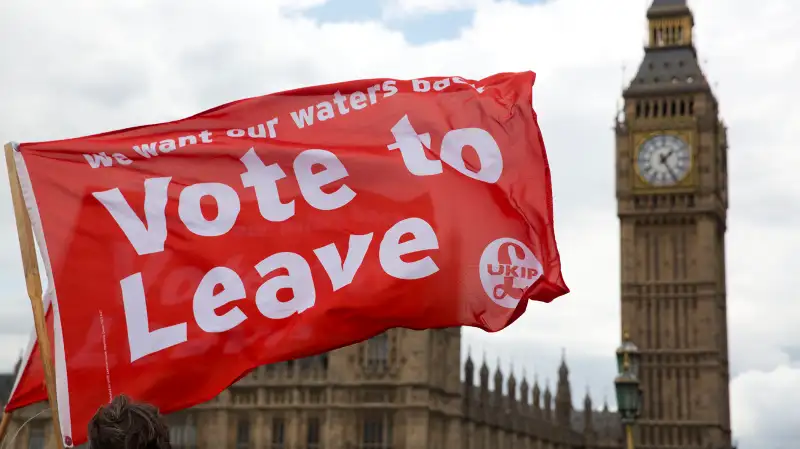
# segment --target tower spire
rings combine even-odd
[[[647,16],[649,23],[649,48],[676,47],[692,45],[692,30],[694,23],[692,13],[687,4],[686,0],[654,0],[647,12]]]
[[[687,13],[691,15],[691,13],[686,0],[653,0],[653,1],[647,11],[647,17],[650,18],[661,16],[674,16]]]
[[[645,50],[645,56],[630,84],[623,94],[625,99],[650,95],[655,92],[659,94],[705,92],[711,90],[700,66],[694,44],[693,36],[694,18],[686,0],[653,0],[647,11],[648,29],[647,44]]]
[[[663,8],[682,7],[680,6],[687,7],[687,0],[653,0],[651,7],[651,9],[656,8],[656,9]]]

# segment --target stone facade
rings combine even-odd
[[[725,252],[725,236],[728,204],[727,131],[720,118],[719,105],[698,60],[693,38],[694,18],[685,0],[655,0],[648,11],[649,41],[638,71],[623,95],[625,104],[616,125],[616,169],[618,209],[621,229],[621,324],[642,352],[640,376],[644,400],[637,448],[648,449],[673,447],[722,449],[731,447]],[[660,165],[662,175],[670,174],[664,160],[674,151],[686,153],[686,163],[675,170],[686,170],[686,176],[653,183],[639,172],[653,169],[648,164]],[[653,162],[640,156],[647,143],[666,138],[683,141],[687,150],[675,149]]]
[[[542,449],[615,448],[619,446],[620,424],[609,408],[593,411],[588,395],[584,402],[584,411],[573,410],[567,365],[562,363],[555,392],[534,382],[505,375],[498,369],[491,373],[484,360],[478,368],[470,356],[461,364],[461,329],[417,331],[394,329],[365,342],[314,357],[259,367],[208,403],[168,416],[174,447],[186,449]],[[45,403],[15,413],[10,436],[30,417],[43,412],[25,426],[8,449],[40,449],[52,446],[49,437],[52,432]]]

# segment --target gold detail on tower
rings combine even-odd
[[[684,16],[656,19],[649,20],[649,47],[654,48],[660,47],[692,45],[692,28],[693,24],[691,16]]]

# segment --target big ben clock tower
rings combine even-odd
[[[699,65],[693,41],[693,16],[685,0],[654,0],[648,11],[648,43],[639,70],[624,93],[624,111],[618,119],[616,129],[616,182],[621,235],[621,324],[642,352],[640,376],[644,400],[638,448],[731,448],[725,258],[725,236],[728,199],[726,130],[719,117],[718,104]]]

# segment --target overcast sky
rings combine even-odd
[[[303,86],[357,78],[456,75],[477,79],[502,71],[534,70],[539,74],[533,93],[553,171],[557,231],[566,279],[573,292],[550,305],[534,304],[519,322],[497,335],[467,330],[464,342],[478,358],[485,351],[493,365],[496,361],[544,381],[554,379],[562,348],[566,348],[576,406],[588,386],[597,405],[613,394],[614,350],[619,341],[619,233],[615,207],[612,125],[623,83],[628,81],[641,58],[645,32],[646,0],[553,0],[546,2],[515,0],[375,0],[163,1],[111,2],[107,1],[39,2],[4,0],[0,6],[0,141],[24,141],[56,139],[181,118],[232,100]],[[697,43],[704,70],[714,84],[729,131],[731,204],[727,241],[729,320],[732,373],[731,393],[734,433],[742,448],[793,448],[800,437],[800,308],[791,279],[798,269],[800,206],[800,184],[791,180],[800,165],[794,126],[800,125],[800,3],[790,0],[694,0]],[[26,341],[33,322],[23,280],[8,187],[0,182],[0,323],[0,371],[10,370]]]

